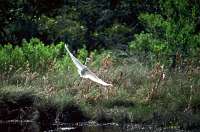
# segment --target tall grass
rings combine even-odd
[[[30,42],[24,41],[21,47],[14,47],[10,45],[0,46],[0,77],[1,81],[0,88],[0,102],[5,104],[5,102],[15,102],[15,104],[19,103],[19,99],[24,95],[31,100],[34,107],[38,108],[40,112],[44,112],[46,109],[59,112],[63,112],[68,106],[78,106],[84,113],[88,117],[100,121],[134,122],[145,121],[156,118],[155,112],[161,117],[166,118],[168,114],[181,113],[176,115],[177,116],[188,112],[192,114],[191,118],[200,116],[198,113],[200,110],[200,76],[199,78],[200,69],[193,64],[189,65],[185,68],[185,72],[181,72],[177,70],[172,71],[158,63],[155,63],[151,66],[147,65],[147,60],[141,61],[139,56],[132,56],[116,57],[120,52],[111,51],[105,51],[101,53],[96,52],[96,51],[89,54],[84,48],[79,50],[77,56],[83,63],[87,56],[91,56],[91,61],[88,65],[99,77],[108,82],[113,83],[114,87],[108,88],[108,99],[105,94],[104,87],[88,80],[79,78],[78,74],[71,60],[64,49],[64,44],[60,43],[56,45],[45,46],[42,42],[37,39],[32,39]],[[182,118],[176,117],[176,122],[182,120]],[[168,124],[171,120],[175,120],[170,118]]]

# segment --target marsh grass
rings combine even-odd
[[[152,66],[147,65],[148,62],[142,62],[138,56],[115,57],[115,53],[107,52],[100,54],[95,52],[90,55],[92,60],[87,66],[101,78],[109,82],[113,83],[114,87],[109,88],[108,94],[102,86],[88,80],[80,78],[70,59],[65,53],[62,55],[55,53],[61,50],[62,42],[52,54],[57,54],[48,61],[53,62],[50,64],[44,60],[40,62],[47,64],[40,67],[46,71],[40,72],[38,64],[33,67],[34,63],[26,63],[21,67],[12,65],[8,65],[5,71],[1,71],[0,102],[5,109],[17,109],[18,115],[22,115],[23,111],[28,112],[27,107],[30,108],[29,113],[30,114],[29,118],[34,118],[43,122],[50,121],[50,122],[63,121],[67,122],[74,121],[85,121],[91,119],[101,122],[117,122],[121,123],[126,122],[150,122],[157,121],[158,124],[160,119],[166,125],[177,125],[182,126],[186,123],[189,127],[184,126],[184,128],[188,128],[192,126],[199,127],[198,119],[200,110],[200,76],[200,70],[198,66],[194,65],[190,65],[186,67],[184,72],[179,70],[170,71],[167,67],[162,67],[161,63],[156,63]],[[79,54],[80,58],[84,59],[87,54],[84,49]],[[7,119],[2,112],[0,114],[1,119]],[[16,118],[16,116],[9,115],[9,111],[6,115],[11,118]],[[20,119],[26,119],[28,116],[21,116]],[[43,55],[42,50],[40,50],[41,55]],[[43,46],[42,48],[51,48]],[[47,57],[52,55],[48,53]],[[164,73],[165,77],[161,78]],[[78,117],[74,115],[78,113]],[[15,108],[10,107],[15,105]]]

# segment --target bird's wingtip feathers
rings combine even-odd
[[[65,48],[68,49],[68,48],[67,44],[64,44]]]
[[[114,86],[112,84],[108,84],[107,86],[112,86],[110,87]]]
[[[107,86],[110,87],[108,86],[112,87],[114,85],[107,83],[101,85]]]

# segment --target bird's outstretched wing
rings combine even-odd
[[[65,43],[65,48],[69,54],[73,62],[78,69],[78,71],[81,76],[82,77],[87,78],[93,81],[103,85],[106,86],[112,86],[112,84],[109,84],[105,82],[99,78],[92,72],[84,65],[76,58],[75,58],[71,52],[69,50],[66,44]]]
[[[78,69],[78,71],[80,71],[84,69],[85,68],[87,67],[81,63],[78,59],[73,56],[73,55],[69,50],[66,44],[65,43],[65,48],[69,54],[73,62]]]
[[[93,81],[105,86],[112,86],[112,84],[109,84],[105,82],[99,78],[92,72],[90,70],[86,73],[85,73],[84,77],[87,78],[88,78]]]

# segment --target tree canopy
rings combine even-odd
[[[130,49],[145,52],[151,52],[157,55],[161,53],[170,54],[177,52],[177,51],[184,54],[196,54],[200,46],[200,2],[197,0],[158,0],[160,1],[152,0],[104,0],[100,1],[92,0],[43,0],[0,0],[0,43],[3,44],[11,43],[19,46],[23,39],[29,40],[32,38],[38,38],[46,44],[49,44],[62,41],[67,42],[75,48],[83,47],[84,44],[88,50],[93,50],[99,48],[108,48],[117,47],[121,49],[126,49],[129,47]]]

